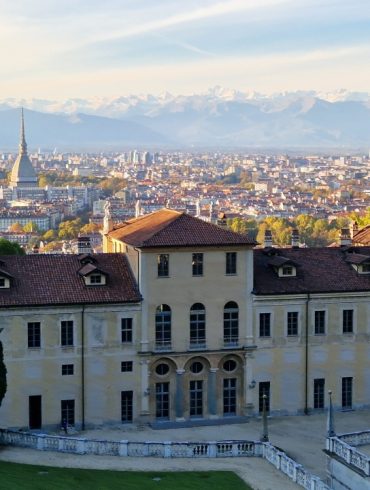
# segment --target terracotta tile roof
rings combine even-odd
[[[225,245],[231,246],[242,245],[256,245],[255,241],[246,235],[239,234],[181,212],[168,209],[162,209],[162,210],[128,221],[118,228],[109,233],[109,236],[115,239],[139,248],[154,247],[220,246]]]
[[[126,257],[122,254],[100,254],[94,255],[96,266],[108,275],[107,284],[99,286],[86,286],[83,278],[78,272],[81,268],[81,263],[77,255],[41,255],[11,256],[1,256],[2,270],[12,276],[10,289],[0,289],[0,307],[21,306],[91,304],[134,302],[140,301],[141,297]]]
[[[258,295],[311,293],[338,292],[351,292],[370,291],[370,275],[357,273],[348,260],[354,261],[350,256],[350,251],[364,255],[370,255],[370,247],[327,248],[293,248],[275,249],[275,253],[289,259],[297,265],[297,275],[292,277],[278,277],[277,273],[269,263],[272,258],[264,249],[254,249],[254,293]]]
[[[353,236],[352,240],[353,244],[370,245],[370,225],[368,225],[363,228],[357,231]]]

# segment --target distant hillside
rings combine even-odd
[[[159,96],[147,95],[132,95],[113,98],[73,99],[60,101],[7,99],[0,102],[0,148],[13,147],[17,144],[19,121],[19,110],[13,110],[21,105],[34,109],[25,111],[27,138],[31,147],[92,148],[158,146],[183,147],[206,146],[211,147],[238,148],[357,148],[368,149],[370,145],[370,95],[365,93],[353,93],[342,90],[332,93],[298,92],[278,94],[267,96],[253,92],[243,92],[216,87],[205,93],[186,96],[174,96],[167,93]]]
[[[165,145],[169,143],[168,139],[156,131],[134,121],[120,120],[104,117],[77,113],[70,115],[47,114],[25,109],[24,115],[25,119],[26,139],[30,148],[36,148],[83,149],[122,148],[135,146],[139,147],[143,143],[155,146]],[[0,110],[0,149],[16,149],[19,140],[20,114],[20,109]]]

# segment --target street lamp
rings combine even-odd
[[[265,393],[262,397],[262,434],[260,440],[262,442],[269,442],[268,429],[267,413],[266,406],[267,395]]]

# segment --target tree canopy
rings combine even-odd
[[[0,255],[25,255],[25,251],[23,249],[18,243],[14,243],[7,240],[3,238],[0,238]]]

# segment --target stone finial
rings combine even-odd
[[[113,222],[111,214],[111,205],[109,201],[106,201],[105,205],[104,206],[104,210],[103,229],[103,233],[106,234],[113,230]]]

